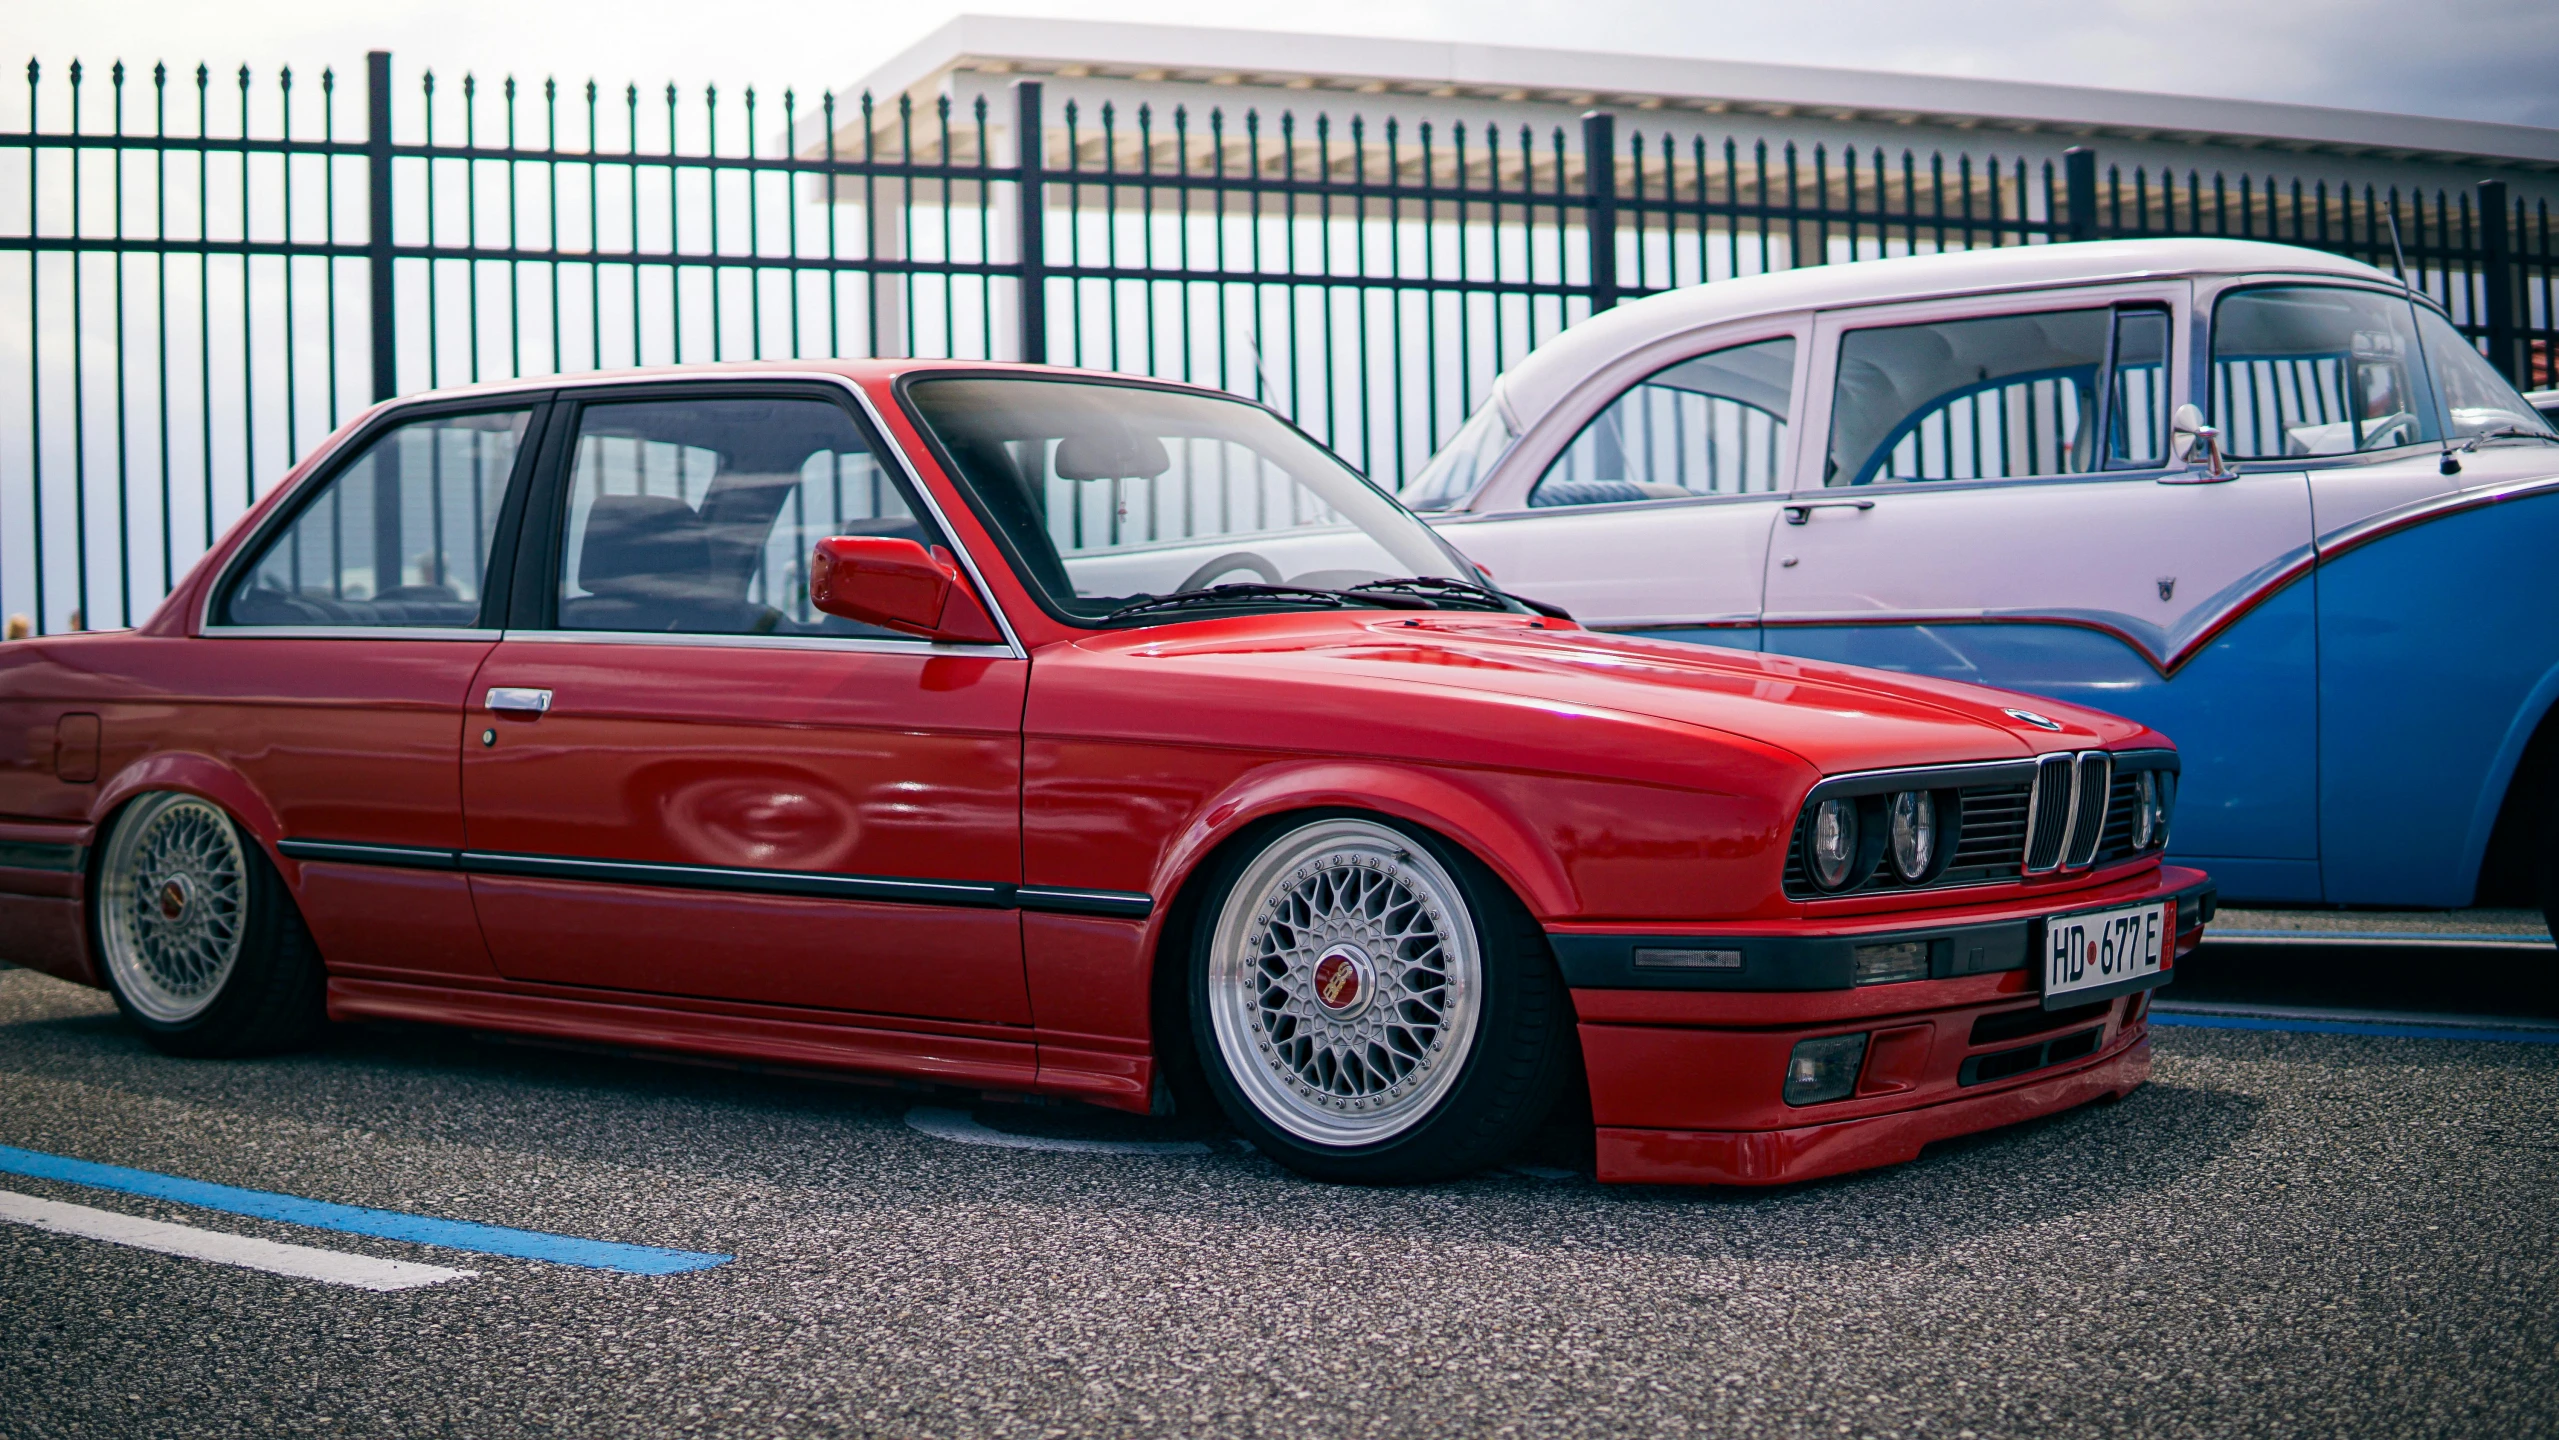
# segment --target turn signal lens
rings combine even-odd
[[[2148,850],[2159,829],[2159,788],[2157,771],[2144,771],[2135,776],[2135,803],[2131,823],[2130,842],[2135,850]]]
[[[1794,1107],[1846,1098],[1854,1092],[1869,1036],[1865,1032],[1803,1040],[1792,1049],[1783,1092],[1785,1102]]]
[[[1896,872],[1903,881],[1915,882],[1924,877],[1935,859],[1936,817],[1933,795],[1925,791],[1903,791],[1892,796],[1889,809],[1891,851]]]
[[[1855,802],[1849,799],[1835,798],[1822,801],[1815,811],[1809,837],[1809,864],[1817,883],[1825,889],[1838,890],[1849,884],[1859,849],[1858,818]]]

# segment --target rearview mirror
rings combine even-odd
[[[2192,401],[2178,404],[2171,417],[2171,452],[2177,461],[2189,467],[2189,474],[2163,477],[2171,483],[2219,482],[2236,478],[2236,472],[2229,469],[2224,460],[2219,429],[2205,423],[2201,410]],[[2202,474],[2191,473],[2194,452],[2199,445],[2203,448],[2207,462]]]
[[[812,555],[809,583],[811,602],[820,612],[938,640],[969,643],[1003,643],[1001,634],[948,551],[903,538],[838,536],[819,540]]]

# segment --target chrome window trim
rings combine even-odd
[[[786,636],[681,632],[640,632],[553,629],[492,632],[498,638],[515,642],[546,643],[583,643],[792,650],[810,650],[909,655],[975,656],[989,658],[1024,658],[1017,648],[999,644],[930,641],[920,637],[910,641],[851,636]]]
[[[371,626],[363,625],[327,626],[251,626],[212,624],[199,626],[198,638],[264,639],[392,639],[445,641],[500,640],[504,632],[495,628]]]
[[[735,372],[641,374],[584,381],[553,379],[545,384],[564,402],[578,403],[589,390],[622,386],[662,386],[681,384],[823,383],[835,385],[849,394],[884,450],[894,457],[909,486],[947,538],[951,537],[954,556],[976,587],[1006,642],[1001,651],[1019,659],[1028,659],[1027,650],[968,547],[958,542],[949,516],[886,421],[884,414],[858,382],[847,376],[829,371],[756,370]],[[986,653],[999,647],[972,645],[946,647],[956,653]],[[708,636],[704,644],[782,637]],[[508,638],[529,639],[537,632],[511,631]],[[618,632],[538,632],[579,636]],[[938,642],[918,642],[940,648]]]

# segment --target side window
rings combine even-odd
[[[1796,341],[1789,336],[1726,349],[1674,364],[1643,379],[1590,420],[1538,481],[1528,500],[1533,508],[1773,491],[1781,484],[1778,469],[1790,414]]]
[[[892,536],[942,544],[896,474],[881,464],[846,411],[822,399],[702,398],[585,405],[581,411],[568,484],[558,594],[558,625],[567,630],[746,635],[835,635],[914,639],[814,611],[807,596],[807,562],[817,540],[832,535]]]
[[[1964,480],[2079,474],[2095,469],[2099,376],[2107,357],[2112,311],[2103,308],[1998,316],[1851,331],[1841,339],[1825,484],[1848,487],[1885,481]]]
[[[384,433],[335,474],[282,532],[271,539],[225,597],[221,622],[238,625],[462,628],[479,624],[483,586],[497,514],[532,412],[516,409],[418,420]]]
[[[2420,353],[2407,299],[2401,296],[2334,286],[2295,285],[2245,289],[2225,295],[2215,308],[2212,333],[2212,399],[2228,455],[2245,458],[2285,458],[2348,454],[2437,441],[2447,425],[2454,440],[2512,430],[2549,435],[2550,428],[2462,335],[2430,307],[2418,310],[2424,344]],[[2430,375],[2442,398],[2426,389]]]

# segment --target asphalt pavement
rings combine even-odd
[[[1768,1192],[1599,1187],[1558,1161],[1422,1190],[1354,1190],[1300,1181],[1217,1131],[934,1093],[823,1083],[412,1030],[349,1028],[314,1053],[250,1062],[178,1062],[147,1051],[98,994],[18,970],[0,973],[0,1147],[291,1196],[703,1255],[704,1268],[647,1275],[333,1231],[25,1173],[0,1175],[0,1192],[207,1231],[472,1274],[381,1292],[0,1223],[0,1437],[262,1435],[1551,1436],[2538,1435],[2559,1425],[2559,1046],[2523,1028],[2512,1041],[2163,1026],[2153,1083],[2127,1100],[1940,1147],[1899,1169]],[[2524,1014],[2554,961],[2507,954],[2434,1008]],[[2247,959],[2207,951],[2180,984],[2248,1001]],[[2449,972],[2439,953],[2383,998],[2405,999]]]

